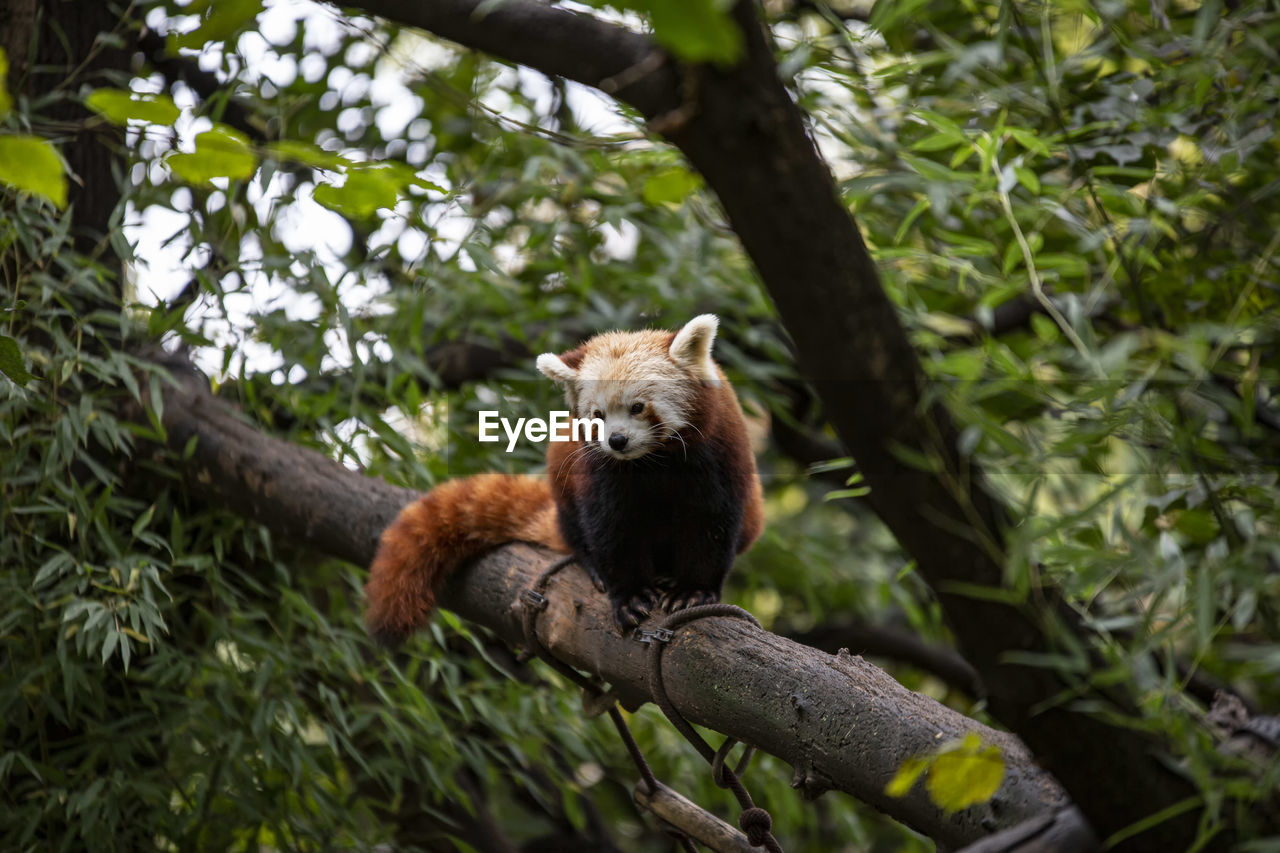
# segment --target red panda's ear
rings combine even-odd
[[[696,378],[713,381],[717,379],[716,370],[711,358],[711,353],[718,325],[718,318],[711,314],[704,314],[691,319],[675,336],[669,348],[669,354],[672,360],[690,370]]]
[[[568,365],[561,357],[551,353],[545,353],[538,356],[536,364],[539,371],[556,382],[565,385],[571,385],[577,378],[577,371]]]

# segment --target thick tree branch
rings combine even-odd
[[[1081,635],[1076,620],[1050,588],[1037,590],[1038,600],[1015,605],[970,595],[964,589],[1004,587],[1006,513],[983,486],[981,472],[958,454],[954,424],[939,403],[925,404],[923,372],[859,233],[805,129],[803,117],[778,77],[771,47],[750,2],[739,2],[734,13],[745,34],[746,55],[733,69],[676,67],[644,35],[531,0],[508,0],[491,8],[481,0],[440,0],[427,4],[396,0],[365,0],[359,7],[504,58],[601,88],[636,107],[682,151],[715,191],[795,342],[800,365],[820,395],[830,419],[872,490],[869,500],[937,593],[959,644],[988,687],[990,707],[1062,780],[1080,807],[1104,837],[1197,793],[1194,786],[1159,759],[1159,740],[1068,707],[1061,698],[1083,690],[1118,714],[1136,714],[1131,699],[1118,689],[1104,696],[1082,684],[1069,684],[1054,669],[1011,662],[1008,653],[1056,652],[1048,637]],[[1191,809],[1144,832],[1139,841],[1152,848],[1176,849],[1194,836],[1201,812]],[[1209,845],[1225,845],[1229,839],[1221,833]]]
[[[908,631],[883,625],[870,625],[850,620],[819,626],[807,631],[787,634],[790,638],[802,644],[830,652],[845,648],[855,653],[875,657],[886,658],[915,667],[938,678],[948,685],[962,691],[972,698],[982,698],[986,692],[977,673],[967,661],[952,649],[927,643]]]
[[[483,0],[432,0],[429,4],[412,0],[373,0],[343,4],[429,31],[443,37],[539,71],[593,86],[613,95],[651,117],[681,106],[679,78],[673,65],[648,37],[589,16],[570,12],[542,2],[487,3]]]
[[[194,438],[198,447],[189,462],[190,479],[195,491],[219,501],[278,533],[328,554],[362,565],[368,565],[383,529],[417,493],[350,472],[330,459],[320,466],[318,453],[277,440],[268,440],[231,408],[213,399],[207,390],[207,381],[192,368],[181,369],[167,362],[179,384],[164,392],[164,421],[170,445],[181,450]]]
[[[737,619],[707,619],[681,630],[664,656],[664,676],[670,697],[691,721],[722,731],[774,754],[796,767],[796,784],[812,794],[831,788],[851,793],[946,846],[960,846],[1048,813],[1066,803],[1066,796],[1013,736],[983,726],[923,696],[909,692],[881,670],[848,653],[833,656],[779,637]],[[180,371],[178,386],[165,389],[163,420],[170,446],[181,451],[195,438],[188,479],[193,492],[224,501],[283,536],[299,539],[320,551],[364,565],[372,558],[379,532],[416,493],[352,472],[314,451],[263,435],[208,392],[202,376]],[[554,578],[539,625],[541,641],[557,658],[611,682],[622,701],[633,708],[647,700],[646,646],[616,633],[607,604],[580,570],[570,569]],[[1008,774],[995,800],[949,817],[932,803],[921,785],[902,799],[887,797],[883,788],[903,761],[971,731],[1002,748]],[[516,644],[521,641],[519,596],[555,558],[545,551],[518,544],[499,549],[453,579],[442,597],[445,605]]]

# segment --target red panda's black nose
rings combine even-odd
[[[608,443],[611,448],[616,451],[622,451],[628,445],[628,438],[625,434],[619,433],[614,433],[610,435]]]

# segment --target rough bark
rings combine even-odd
[[[188,479],[194,491],[223,503],[280,534],[325,553],[361,565],[369,564],[383,529],[417,493],[353,473],[316,452],[267,437],[246,422],[239,413],[208,396],[206,380],[192,369],[174,369],[177,386],[165,390],[163,420],[170,446],[181,450],[194,438],[196,450],[188,463]]]
[[[681,629],[664,656],[664,676],[672,701],[690,719],[775,754],[796,768],[795,785],[814,795],[830,788],[848,792],[947,846],[959,846],[1045,814],[1066,803],[1066,796],[1015,737],[986,727],[926,697],[908,691],[882,671],[855,656],[826,654],[769,633],[740,620],[716,617]],[[163,419],[170,447],[183,450],[194,437],[188,483],[195,494],[224,501],[284,536],[298,539],[325,553],[364,565],[372,558],[379,532],[416,493],[352,472],[316,452],[262,434],[207,392],[204,379],[193,372],[176,372],[178,383],[164,391]],[[571,567],[551,581],[549,609],[538,619],[540,640],[556,657],[612,683],[623,702],[633,707],[647,700],[646,646],[616,633],[607,603],[581,571]],[[992,802],[949,816],[932,804],[921,785],[901,800],[886,796],[883,788],[904,760],[971,731],[1002,749],[1008,768],[1004,784]],[[519,596],[555,558],[548,552],[518,544],[497,550],[452,579],[441,601],[464,617],[492,629],[510,643],[521,641]]]
[[[981,473],[956,450],[956,429],[940,404],[926,402],[921,368],[863,241],[777,72],[771,48],[749,1],[734,7],[746,41],[746,56],[733,68],[686,68],[666,58],[644,34],[531,0],[437,0],[427,4],[397,0],[363,0],[360,8],[536,69],[596,87],[639,109],[699,170],[719,199],[795,342],[799,363],[825,404],[827,414],[871,488],[870,502],[937,593],[959,644],[988,689],[990,711],[1019,734],[1062,783],[1104,837],[1197,793],[1193,785],[1160,761],[1161,742],[1136,730],[1115,726],[1064,705],[1060,697],[1089,687],[1066,683],[1054,669],[1010,663],[1008,652],[1053,652],[1051,637],[1081,634],[1052,588],[1040,588],[1033,599],[1016,606],[973,596],[965,588],[1004,586],[1004,511],[983,486]],[[1131,843],[1176,850],[1193,838],[1201,812],[1196,809],[1154,826]],[[1116,714],[1133,713],[1130,698],[1116,689],[1109,695],[1089,694]],[[1209,846],[1225,846],[1230,840],[1221,833]]]
[[[985,696],[985,688],[973,667],[951,648],[928,643],[909,631],[885,625],[872,625],[850,620],[846,620],[817,626],[804,632],[787,634],[794,641],[825,651],[832,652],[844,647],[855,653],[889,659],[915,667],[936,677],[948,685],[964,692],[970,697],[981,698]]]

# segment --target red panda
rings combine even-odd
[[[539,355],[537,369],[562,386],[574,417],[601,419],[606,426],[596,441],[548,442],[546,479],[489,473],[446,482],[405,508],[383,533],[366,588],[368,628],[377,640],[397,643],[425,624],[435,604],[436,591],[450,572],[487,550],[517,539],[575,555],[594,582],[608,594],[615,622],[622,631],[633,629],[657,607],[670,611],[719,600],[722,585],[737,555],[752,546],[763,526],[762,492],[739,401],[711,354],[719,320],[712,315],[700,315],[676,332],[650,330],[599,334],[568,353]]]

